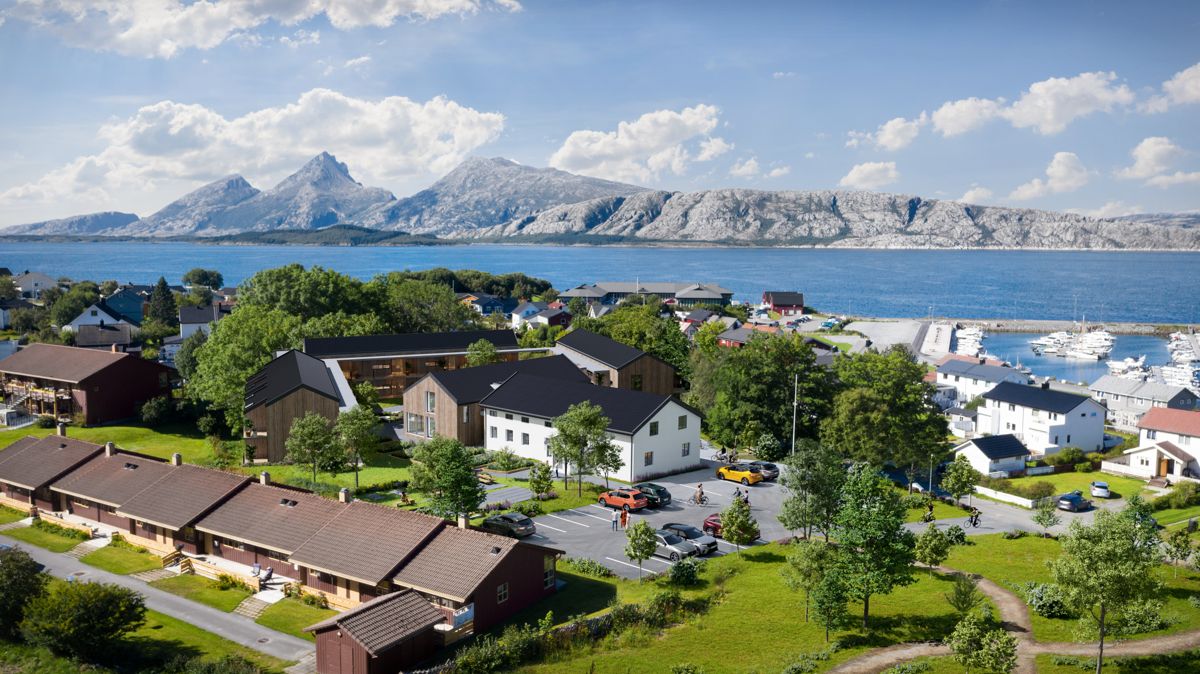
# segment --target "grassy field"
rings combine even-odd
[[[242,589],[234,589],[222,590],[215,581],[197,575],[180,575],[150,583],[154,587],[226,612],[230,612],[253,593]]]
[[[1053,577],[1046,563],[1057,557],[1060,552],[1060,545],[1056,540],[1030,536],[1015,540],[1004,540],[1000,534],[971,537],[974,545],[954,547],[944,566],[982,575],[1011,590],[1025,582],[1051,582]],[[1165,604],[1164,613],[1179,620],[1164,630],[1123,638],[1138,639],[1200,628],[1200,608],[1191,605],[1186,599],[1200,589],[1200,573],[1180,569],[1177,579],[1170,567],[1164,565],[1158,572],[1165,585],[1164,600]],[[1069,619],[1051,619],[1031,614],[1034,635],[1040,641],[1074,641],[1077,621]]]
[[[1200,649],[1185,652],[1144,657],[1126,658],[1105,658],[1104,667],[1109,674],[1171,674],[1200,671]],[[1071,661],[1060,664],[1055,663],[1056,656],[1045,654],[1036,656],[1036,665],[1038,674],[1079,674],[1095,670],[1095,658],[1063,658]]]
[[[28,517],[28,513],[24,513],[15,509],[2,506],[0,506],[0,524],[6,524],[18,521],[27,517]]]
[[[174,453],[180,453],[186,463],[197,463],[211,456],[211,446],[205,437],[193,426],[182,424],[168,424],[156,429],[135,425],[119,425],[88,427],[69,426],[68,431],[69,437],[99,444],[111,441],[121,448],[167,459]],[[33,426],[14,430],[0,431],[0,447],[6,447],[17,439],[27,436],[43,437],[55,433],[55,428],[46,429]]]
[[[366,487],[402,480],[411,480],[410,460],[384,453],[374,452],[366,452],[363,456],[365,467],[358,472],[359,486]],[[236,469],[250,475],[257,475],[263,471],[269,472],[273,481],[286,484],[292,484],[298,481],[312,481],[311,469],[296,465],[284,464],[247,466]],[[353,489],[355,485],[355,473],[351,470],[332,475],[327,472],[317,471],[317,482],[339,488],[346,487]]]
[[[1177,523],[1182,523],[1193,517],[1200,517],[1200,506],[1192,506],[1183,509],[1171,508],[1154,512],[1153,515],[1160,524],[1165,526]]]
[[[3,534],[14,539],[58,553],[66,552],[83,542],[82,540],[61,535],[33,527],[23,527],[6,531]]]
[[[310,606],[298,600],[290,598],[285,598],[266,609],[256,622],[262,625],[278,631],[311,641],[315,641],[313,635],[303,631],[304,628],[320,622],[338,613],[337,611]]]
[[[109,545],[95,551],[81,558],[82,562],[113,573],[125,575],[161,568],[162,564],[160,558],[145,552],[138,552],[123,546]]]
[[[959,518],[967,516],[967,511],[945,503],[940,501],[934,501],[934,518],[937,520]],[[922,506],[909,509],[906,515],[905,522],[921,522],[926,512],[926,506]],[[902,496],[907,495],[907,489],[896,487],[896,491]]]
[[[1100,481],[1107,482],[1114,498],[1126,498],[1134,494],[1143,494],[1145,490],[1145,483],[1140,480],[1095,472],[1087,473],[1068,472],[1063,473],[1016,478],[1009,480],[1016,485],[1027,485],[1037,482],[1049,482],[1055,486],[1055,493],[1060,494],[1078,490],[1088,495],[1091,481]]]

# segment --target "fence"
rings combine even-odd
[[[1055,498],[1054,496],[1041,499],[1030,499],[991,489],[985,487],[977,486],[975,489],[975,493],[1003,502],[1008,503],[1032,510],[1041,504],[1048,501],[1052,502]]]

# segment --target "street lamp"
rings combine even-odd
[[[929,481],[927,485],[928,493],[931,499],[933,496],[932,490],[933,486],[932,482],[933,480],[932,476],[933,472],[933,462],[934,454],[932,451],[930,454],[929,471]]]
[[[798,371],[794,375],[793,409],[791,441],[791,448],[790,455],[794,455],[796,434],[796,424],[798,401]]]

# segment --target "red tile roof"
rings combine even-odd
[[[1139,421],[1138,428],[1161,431],[1196,437],[1200,437],[1200,411],[1192,411],[1169,408],[1154,407],[1147,411]]]

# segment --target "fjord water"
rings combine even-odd
[[[665,280],[711,282],[731,288],[739,300],[758,299],[764,289],[803,291],[808,304],[826,312],[886,317],[950,316],[960,318],[1073,319],[1085,314],[1089,321],[1142,321],[1166,323],[1193,323],[1200,318],[1200,254],[1181,252],[1126,252],[971,250],[877,250],[766,248],[492,245],[384,247],[311,246],[231,246],[176,242],[159,243],[135,241],[47,243],[0,241],[0,264],[17,272],[28,269],[71,278],[147,283],[163,276],[175,283],[190,267],[218,268],[231,286],[260,270],[293,262],[327,267],[364,279],[386,271],[437,267],[472,268],[496,273],[519,272],[548,279],[559,289],[599,280]]]

